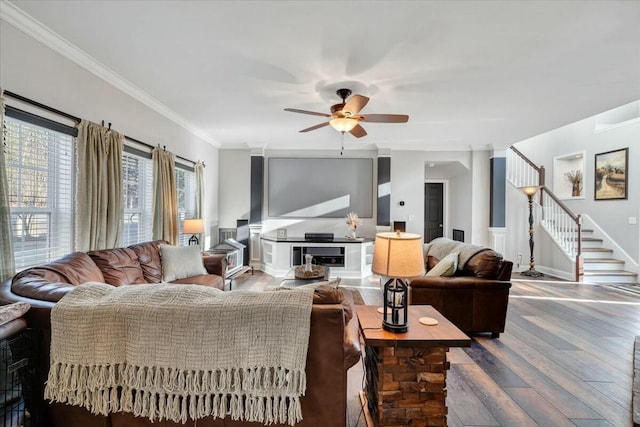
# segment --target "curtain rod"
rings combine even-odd
[[[39,108],[52,113],[56,114],[69,119],[79,124],[82,120],[81,118],[72,115],[61,111],[31,99],[4,89],[3,93],[4,95]],[[155,146],[125,135],[124,137],[129,140],[147,147],[151,149],[155,149]],[[195,164],[198,162],[176,155],[176,158]],[[109,123],[109,129],[111,129],[111,123]],[[104,127],[104,120],[101,125]],[[204,162],[201,163],[205,166]]]
[[[38,102],[17,94],[6,90],[2,93],[7,96],[26,103],[56,114],[67,118],[78,123],[80,123],[82,119],[61,111]]]

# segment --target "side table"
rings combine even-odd
[[[395,334],[382,329],[382,315],[377,310],[380,306],[366,306],[358,305],[356,309],[359,320],[360,330],[365,340],[365,362],[366,386],[361,396],[368,413],[365,417],[369,427],[388,426],[409,426],[414,427],[437,426],[447,426],[446,387],[446,372],[449,368],[446,355],[450,347],[462,347],[471,345],[471,340],[461,331],[430,305],[413,305],[408,307],[408,333]],[[425,326],[417,320],[422,317],[430,317],[438,320],[437,326]]]

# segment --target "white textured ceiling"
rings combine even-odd
[[[341,135],[329,127],[300,135],[297,131],[321,122],[323,118],[283,112],[286,107],[328,112],[330,105],[339,101],[334,91],[343,86],[372,99],[362,113],[398,113],[411,115],[408,124],[365,124],[368,135],[359,141],[347,134],[345,146],[437,149],[504,148],[512,143],[640,98],[640,1],[500,1],[496,2],[306,1],[209,2],[205,1],[120,1],[12,1],[16,6],[178,114],[226,147],[311,148],[336,148]]]

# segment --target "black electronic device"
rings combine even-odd
[[[330,242],[334,240],[334,234],[332,233],[305,233],[305,240],[307,241],[326,242]]]

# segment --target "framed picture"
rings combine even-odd
[[[594,200],[603,200],[627,199],[628,191],[628,148],[601,153],[595,155],[595,162],[594,187],[595,191]]]

